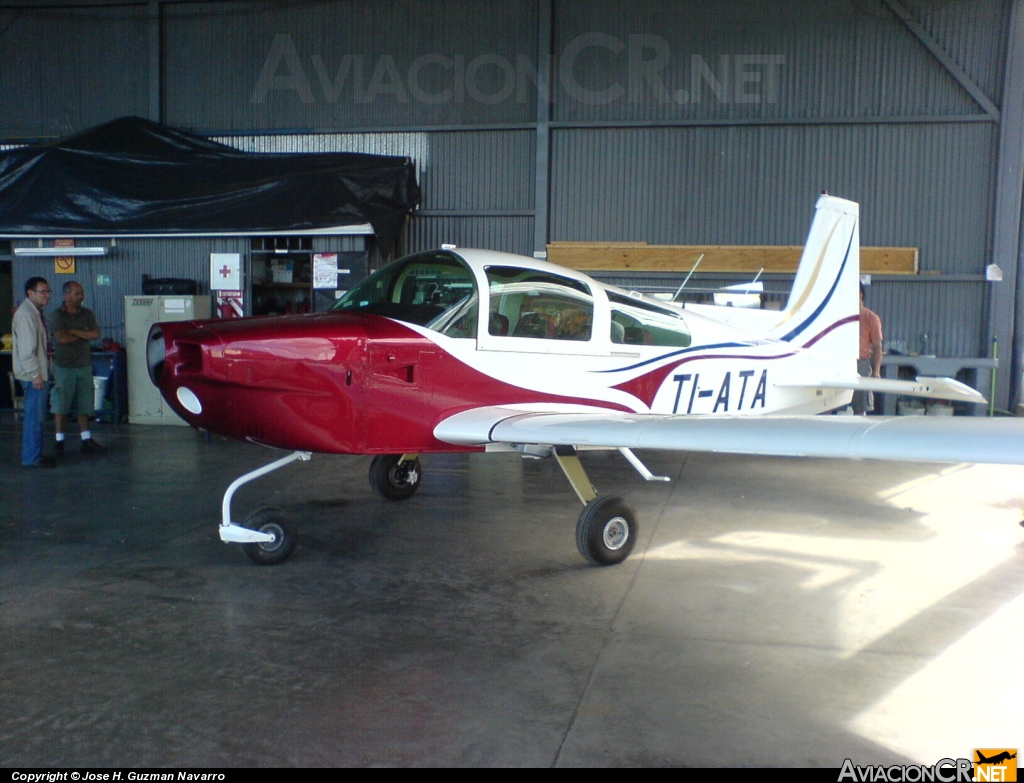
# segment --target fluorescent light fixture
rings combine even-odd
[[[15,248],[13,253],[17,256],[36,257],[56,257],[79,256],[103,256],[108,254],[108,247],[98,246],[91,247],[39,247]]]

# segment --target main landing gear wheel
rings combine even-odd
[[[297,542],[297,533],[295,527],[287,518],[284,512],[277,508],[266,507],[258,509],[249,515],[244,523],[244,527],[274,536],[274,540],[268,542],[246,543],[241,545],[242,551],[255,562],[261,565],[270,565],[277,564],[288,558],[294,549]]]
[[[618,564],[625,561],[635,546],[638,528],[635,512],[622,498],[611,496],[600,496],[588,502],[578,519],[576,531],[576,540],[579,551],[590,563],[602,566]]]
[[[371,486],[376,493],[387,500],[403,500],[412,496],[418,488],[422,476],[419,459],[415,458],[402,460],[403,455],[378,455],[372,461],[369,472],[369,479]]]

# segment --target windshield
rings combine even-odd
[[[419,325],[431,324],[448,309],[475,298],[475,287],[471,271],[456,255],[443,251],[430,251],[401,259],[373,274],[342,297],[331,309],[337,311],[355,311],[379,315]],[[448,319],[444,319],[445,326],[451,323]]]

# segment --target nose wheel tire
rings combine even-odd
[[[635,513],[631,507],[621,498],[613,496],[599,496],[588,503],[578,518],[576,530],[576,540],[579,551],[590,563],[602,566],[618,564],[626,560],[634,548],[639,529]]]
[[[369,481],[375,493],[388,500],[403,500],[412,496],[418,488],[422,475],[419,459],[415,458],[402,460],[402,455],[378,455],[372,461],[369,472]]]
[[[243,523],[246,528],[273,535],[275,540],[267,542],[247,543],[241,545],[242,551],[252,560],[261,565],[270,565],[277,564],[288,558],[294,549],[297,542],[297,532],[295,526],[287,518],[284,512],[278,508],[262,507],[251,513]]]

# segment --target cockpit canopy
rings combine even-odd
[[[370,313],[426,327],[454,339],[520,338],[583,343],[687,347],[691,339],[681,313],[636,295],[617,292],[591,281],[557,273],[558,267],[534,265],[524,257],[522,266],[507,262],[516,256],[492,254],[504,263],[469,264],[454,252],[445,250],[423,252],[400,260],[376,272],[339,300],[332,309]],[[484,294],[487,319],[484,329],[480,329],[481,288]],[[604,325],[600,334],[594,327]]]

